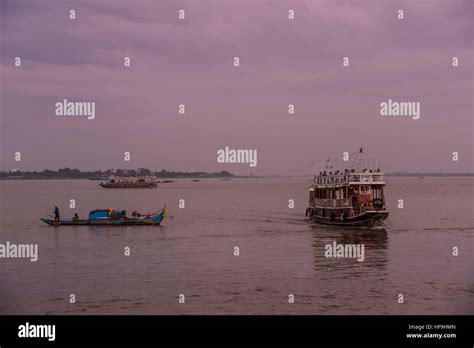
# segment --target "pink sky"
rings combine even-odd
[[[1,121],[2,169],[39,170],[66,166],[86,170],[95,169],[147,167],[154,170],[211,171],[227,170],[237,174],[310,174],[313,162],[329,156],[335,157],[355,150],[366,143],[369,157],[376,158],[385,172],[407,171],[473,172],[473,68],[472,25],[474,13],[472,0],[437,1],[236,1],[129,1],[121,0],[49,1],[4,0],[0,3],[1,39]],[[72,101],[95,101],[96,120],[56,117],[54,105],[65,98]],[[380,116],[380,103],[389,99],[421,102],[421,119]],[[218,164],[215,153],[226,146],[237,149],[257,149],[259,165],[251,169],[248,164]],[[125,56],[131,57],[132,66],[126,69],[122,63]],[[178,115],[178,104],[186,104],[186,115]],[[17,55],[22,58],[22,68],[12,66]],[[178,20],[178,9],[186,10],[186,20]],[[343,68],[341,59],[349,56],[351,67]],[[397,20],[397,9],[404,9],[405,20]],[[455,68],[450,64],[454,56],[459,57],[460,66]],[[76,9],[76,20],[68,19],[69,9]],[[288,20],[288,9],[295,9],[296,19]],[[296,114],[288,115],[288,104],[295,104]],[[240,57],[241,67],[233,67],[233,56]],[[16,150],[22,153],[21,163],[13,161]],[[131,162],[122,161],[125,150],[131,153]],[[459,151],[459,162],[452,162],[452,154]]]

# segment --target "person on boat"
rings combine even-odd
[[[123,209],[121,215],[122,219],[127,219],[126,211],[124,210]]]
[[[141,214],[137,211],[136,210],[132,212],[132,216],[135,217],[141,217]]]
[[[75,213],[75,214],[72,220],[74,221],[72,222],[78,222],[79,221],[79,217],[77,213]]]
[[[56,206],[55,205],[54,212],[54,217],[55,215],[54,220],[56,221],[60,221],[59,208]]]
[[[358,199],[356,194],[355,193],[352,197],[352,205],[354,208],[357,204]]]

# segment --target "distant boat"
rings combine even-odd
[[[106,183],[100,183],[99,185],[104,188],[157,188],[157,178],[154,176],[147,176],[129,177],[125,177],[109,176]]]
[[[94,210],[89,213],[88,219],[84,220],[67,220],[55,221],[54,219],[40,218],[43,222],[51,226],[67,226],[88,225],[111,226],[142,226],[159,225],[164,218],[167,209],[165,205],[162,209],[152,214],[148,214],[142,215],[138,214],[134,216],[126,216],[124,210],[106,209],[98,210]]]
[[[175,181],[173,180],[159,180],[156,182],[161,183],[172,183]]]
[[[201,180],[197,179],[192,179],[193,182],[198,182]]]

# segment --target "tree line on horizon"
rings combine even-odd
[[[99,170],[91,171],[82,171],[78,169],[73,169],[66,167],[61,169],[55,170],[46,169],[42,171],[22,171],[18,170],[0,171],[0,179],[31,178],[45,179],[64,178],[93,179],[103,179],[111,175],[132,177],[141,176],[150,176],[154,175],[159,178],[177,178],[214,177],[224,178],[229,177],[234,177],[234,175],[227,171],[223,171],[210,173],[198,171],[192,172],[168,171],[164,170],[158,171],[152,171],[146,168],[130,169],[110,169],[103,171]]]

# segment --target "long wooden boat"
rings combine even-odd
[[[129,216],[124,215],[124,211],[120,210],[107,209],[101,210],[94,210],[89,213],[89,218],[85,220],[67,220],[55,221],[54,219],[40,218],[43,222],[51,226],[75,226],[82,225],[117,226],[141,226],[160,225],[165,216],[167,208],[165,207],[151,215],[137,216]]]
[[[313,182],[309,189],[309,204],[306,210],[306,216],[315,222],[328,225],[354,227],[364,227],[371,228],[383,225],[389,214],[386,208],[384,191],[385,183],[383,173],[373,165],[374,160],[360,160],[355,164],[365,163],[364,169],[345,169],[328,171],[337,165],[328,161],[325,165],[326,170],[320,172],[319,175],[315,175]]]
[[[158,179],[154,176],[125,177],[110,176],[106,182],[101,182],[99,185],[104,188],[126,188],[124,189],[133,188],[156,188]]]

